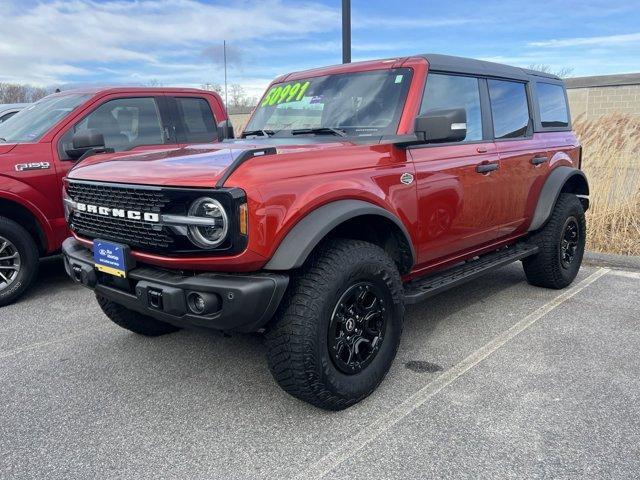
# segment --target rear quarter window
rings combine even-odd
[[[568,111],[564,89],[561,85],[538,82],[536,86],[541,123],[542,127],[569,127],[569,122]]]

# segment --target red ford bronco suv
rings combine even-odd
[[[59,251],[63,240],[70,235],[64,217],[61,197],[62,179],[84,153],[135,151],[181,146],[181,144],[216,141],[220,135],[216,127],[228,120],[221,98],[215,93],[191,89],[139,88],[80,89],[49,96],[25,108],[10,119],[0,124],[0,306],[16,300],[30,285],[36,277],[39,257]]]
[[[393,360],[400,341],[405,307],[495,268],[521,259],[529,283],[550,288],[565,288],[577,275],[584,249],[588,184],[580,168],[581,147],[572,132],[563,81],[552,75],[481,61],[438,55],[417,56],[342,65],[284,75],[274,82],[256,108],[241,139],[171,151],[133,154],[115,159],[93,156],[72,169],[66,180],[65,205],[73,237],[64,241],[65,266],[70,277],[93,290],[105,314],[120,326],[142,335],[160,335],[185,327],[202,327],[228,331],[266,331],[269,368],[279,385],[291,395],[325,409],[343,409],[367,397],[383,379]]]

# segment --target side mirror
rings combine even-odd
[[[218,136],[217,134],[219,140],[230,139],[235,138],[233,126],[231,122],[227,119],[217,124]]]
[[[466,119],[466,109],[462,108],[454,108],[456,109],[435,110],[428,113],[415,119],[414,128],[415,133],[419,141],[430,143],[463,141],[466,137],[467,130]]]
[[[94,151],[106,150],[105,147],[104,135],[95,129],[86,129],[75,133],[72,138],[72,142],[73,148],[66,150],[67,155],[74,160],[79,159],[89,152]]]

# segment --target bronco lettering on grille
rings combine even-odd
[[[96,214],[104,216],[119,218],[124,218],[132,220],[142,220],[142,221],[158,223],[160,220],[159,214],[155,213],[137,211],[106,207],[82,203],[76,203],[76,208],[78,211]]]

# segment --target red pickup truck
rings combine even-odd
[[[108,159],[91,157],[72,170],[65,182],[65,203],[73,236],[63,243],[66,271],[75,281],[95,291],[98,302],[110,320],[140,335],[158,335],[193,326],[230,331],[266,331],[268,363],[275,379],[286,392],[325,409],[344,409],[369,395],[386,375],[400,343],[405,305],[422,301],[439,292],[511,262],[521,261],[530,284],[559,289],[571,284],[580,267],[585,243],[585,211],[589,206],[587,181],[580,168],[581,148],[572,130],[563,80],[545,73],[470,59],[430,54],[321,68],[282,76],[269,87],[240,138],[220,144]]]
[[[39,257],[57,252],[69,234],[64,216],[61,196],[62,180],[85,152],[118,155],[190,144],[216,142],[226,131],[227,114],[220,98],[216,93],[193,89],[133,87],[129,88],[87,89],[67,91],[51,95],[25,108],[10,119],[0,124],[0,306],[10,303],[24,293],[36,278]],[[103,145],[86,146],[74,149],[74,137],[81,140],[89,131],[102,140]]]

